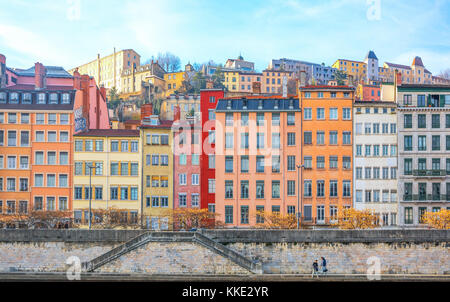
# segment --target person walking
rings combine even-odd
[[[321,262],[322,273],[325,274],[326,274],[328,270],[326,266],[327,264],[327,262],[325,258],[323,257],[321,257],[322,263]]]
[[[318,272],[319,264],[318,266],[318,262],[316,259],[313,263],[313,268],[312,277],[313,279],[314,275],[316,275],[318,279],[319,277]]]

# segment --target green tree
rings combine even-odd
[[[120,98],[117,89],[114,87],[112,87],[109,91],[107,97],[107,105],[109,109],[116,109],[122,100]]]
[[[219,65],[216,70],[212,76],[213,86],[215,88],[222,89],[225,87],[223,83],[225,78],[221,67]]]
[[[195,93],[200,93],[200,90],[206,88],[206,79],[202,72],[196,72],[192,79],[192,85],[194,94]]]
[[[338,85],[344,85],[347,78],[347,74],[344,72],[340,70],[336,69],[333,74],[335,79],[336,80]]]

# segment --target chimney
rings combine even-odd
[[[153,113],[153,104],[151,103],[146,103],[148,104],[143,104],[140,109],[141,115],[141,123],[143,119],[144,121],[144,118],[149,118]]]
[[[38,90],[44,88],[45,88],[45,77],[46,71],[44,65],[41,63],[37,62],[36,64],[35,62],[35,89]]]
[[[73,74],[73,85],[74,89],[79,90],[81,89],[81,76],[78,70],[78,68],[77,67]]]
[[[212,80],[208,80],[206,83],[206,89],[213,89],[213,81]]]
[[[174,121],[179,121],[181,116],[181,110],[179,105],[176,105],[174,109]]]
[[[400,71],[399,73],[396,69],[395,71],[396,77],[396,84],[397,86],[401,86],[402,84],[402,76]]]
[[[253,82],[252,85],[253,94],[261,94],[261,83],[259,82]]]

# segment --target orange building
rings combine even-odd
[[[278,96],[266,97],[255,96],[255,97],[220,99],[216,108],[216,143],[215,156],[216,178],[216,206],[217,220],[224,222],[226,226],[246,227],[253,226],[262,220],[256,211],[275,212],[294,215],[298,206],[298,175],[296,165],[300,162],[301,130],[300,125],[301,115],[298,98],[283,98]]]
[[[302,211],[303,223],[327,224],[336,216],[339,207],[351,207],[352,203],[352,107],[354,96],[354,88],[346,86],[307,86],[300,88],[300,104],[302,112],[302,123],[301,128],[303,133],[301,155],[304,167],[302,174],[303,186]]]

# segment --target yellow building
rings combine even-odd
[[[174,72],[166,73],[164,76],[166,92],[166,96],[167,96],[174,93],[179,90],[182,86],[186,76],[185,71],[177,71],[179,72]]]
[[[140,55],[132,49],[127,49],[116,52],[114,48],[114,52],[108,56],[102,57],[98,53],[97,59],[69,70],[68,72],[73,75],[73,72],[78,68],[79,74],[87,74],[95,78],[95,80],[98,86],[103,86],[108,89],[115,87],[120,92],[122,92],[122,86],[121,75],[124,70],[140,66]]]
[[[173,141],[172,128],[172,121],[159,120],[158,116],[153,115],[145,118],[144,116],[140,134],[143,147],[143,212],[145,217],[144,226],[151,229],[162,230],[172,229],[168,216],[173,208],[173,156],[172,147]]]
[[[282,93],[283,84],[283,80],[285,76],[287,81],[294,78],[294,73],[290,71],[276,70],[267,69],[262,72],[263,77],[262,80],[262,93]]]
[[[222,70],[224,75],[224,83],[223,81],[224,86],[228,89],[228,91],[234,92],[238,92],[240,91],[239,78],[240,78],[239,74],[239,70],[233,69],[227,69],[223,68]]]
[[[356,61],[343,59],[338,59],[332,66],[332,68],[335,68],[344,72],[349,76],[352,78],[354,83],[358,83],[362,80],[366,81],[366,76],[367,68],[366,63],[360,61]]]
[[[73,205],[75,222],[88,223],[89,193],[90,173],[91,169],[91,209],[108,209],[112,208],[121,209],[120,218],[121,222],[135,224],[141,224],[140,216],[142,212],[141,195],[141,175],[142,147],[139,130],[107,129],[100,130],[96,129],[74,135],[75,148],[74,157],[74,194]]]
[[[133,95],[140,95],[142,92],[142,87],[148,83],[152,83],[156,79],[160,82],[164,82],[165,74],[164,70],[158,63],[152,61],[151,63],[135,67],[137,68],[128,68],[124,70],[121,75],[121,88],[120,92],[122,97],[126,98]],[[165,83],[160,85],[161,93],[165,88]]]

